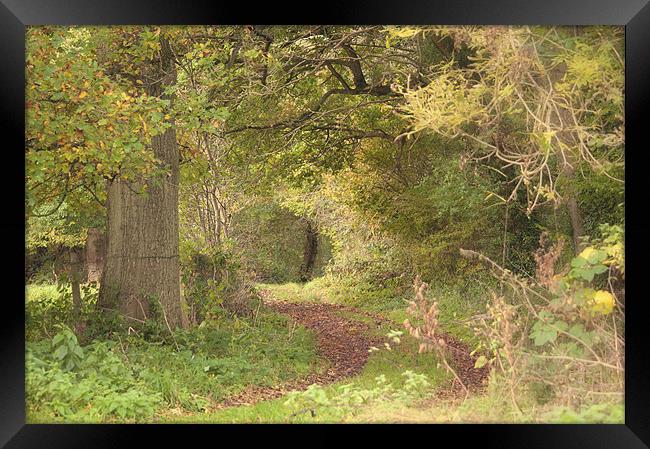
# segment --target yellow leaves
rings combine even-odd
[[[595,249],[591,247],[586,247],[579,255],[579,257],[581,257],[586,260],[589,260],[590,256],[594,254],[595,253]]]
[[[423,30],[417,28],[402,26],[387,26],[386,29],[391,38],[410,38],[415,36]]]
[[[530,133],[532,142],[540,148],[544,154],[548,155],[552,148],[553,139],[557,133],[554,129],[549,131],[539,132],[534,132]]]
[[[624,250],[624,246],[622,242],[616,242],[615,244],[608,246],[604,248],[607,253],[610,257],[603,262],[606,265],[614,265],[620,268],[624,265],[624,257],[625,253]]]
[[[84,90],[79,93],[78,98],[80,100],[84,99],[88,94],[87,91]]]
[[[615,301],[613,295],[607,291],[601,290],[594,293],[592,303],[591,310],[596,313],[606,315],[612,312],[615,305]]]
[[[547,185],[543,185],[536,188],[536,190],[546,199],[550,201],[553,201],[557,199],[557,193]],[[524,183],[527,187],[530,183],[530,180],[524,179]]]
[[[416,131],[426,129],[451,138],[455,137],[462,131],[461,127],[465,124],[473,121],[480,124],[487,117],[485,108],[482,103],[484,89],[466,77],[462,71],[454,70],[447,66],[442,66],[441,74],[425,87],[418,89],[400,89],[406,101],[403,112],[412,117]]]

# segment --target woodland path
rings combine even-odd
[[[381,316],[347,306],[337,304],[323,303],[291,302],[275,300],[269,291],[261,291],[265,306],[275,311],[289,316],[297,323],[315,332],[318,354],[329,362],[326,372],[314,373],[296,381],[277,386],[252,386],[220,403],[217,408],[222,408],[254,404],[261,401],[278,398],[293,390],[304,390],[311,384],[327,385],[344,378],[353,376],[361,372],[369,357],[369,349],[373,346],[380,347],[387,338],[370,336],[370,325],[396,324]],[[469,356],[469,348],[453,336],[442,335],[452,354],[456,371],[463,382],[471,390],[476,390],[481,388],[488,373],[487,369],[474,369],[474,357]],[[367,316],[370,320],[359,321],[341,316],[342,311]],[[456,384],[440,396],[454,395],[460,391],[460,386]]]

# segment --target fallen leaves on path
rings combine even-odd
[[[217,405],[217,409],[243,405],[251,405],[261,401],[278,398],[293,390],[303,390],[312,384],[328,385],[344,378],[353,376],[361,372],[368,359],[370,347],[382,345],[382,338],[368,336],[369,324],[340,316],[340,312],[348,311],[371,318],[376,326],[393,322],[381,316],[342,305],[323,303],[295,303],[270,299],[270,292],[263,292],[264,302],[269,309],[289,316],[299,324],[312,331],[316,334],[318,354],[330,362],[326,372],[312,374],[300,380],[277,386],[251,386],[239,393],[226,399]],[[474,369],[475,358],[469,355],[469,348],[455,337],[445,334],[441,336],[445,341],[453,359],[451,363],[462,381],[471,392],[482,389],[489,372],[488,367]],[[440,396],[457,396],[462,390],[456,381],[449,389],[444,390]]]
[[[252,386],[237,395],[228,398],[216,407],[222,408],[240,405],[249,405],[264,400],[277,398],[293,390],[302,390],[313,384],[327,385],[335,382],[343,378],[353,376],[360,373],[368,359],[370,347],[381,344],[381,339],[370,337],[366,334],[369,328],[368,324],[339,316],[337,312],[350,309],[340,305],[321,303],[294,303],[283,301],[274,301],[266,299],[265,304],[269,309],[289,316],[301,325],[315,332],[318,354],[330,363],[325,373],[314,373],[298,381],[274,387],[262,386]]]

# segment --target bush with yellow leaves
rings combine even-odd
[[[488,258],[473,251],[460,250],[464,256],[477,258],[489,265],[502,282],[503,288],[500,294],[493,293],[487,308],[487,313],[476,317],[475,333],[481,337],[481,343],[476,350],[486,354],[477,360],[477,364],[491,364],[495,375],[501,377],[516,409],[522,411],[522,403],[537,405],[549,402],[568,407],[578,407],[609,398],[622,401],[624,372],[624,237],[622,227],[602,225],[600,238],[584,241],[584,249],[558,272],[556,265],[562,249],[562,243],[549,244],[546,234],[540,240],[540,248],[535,255],[538,268],[535,278],[525,279],[504,269]]]

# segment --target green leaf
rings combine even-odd
[[[606,272],[608,269],[608,267],[604,265],[597,265],[592,268],[592,271],[596,272],[594,273],[596,274],[600,274]]]
[[[535,346],[542,346],[547,343],[554,342],[557,338],[557,331],[550,329],[545,330],[534,335],[534,342]]]
[[[68,353],[68,347],[64,345],[58,347],[54,354],[53,354],[55,358],[59,360],[63,360],[66,356]]]
[[[572,259],[571,264],[572,267],[577,268],[584,267],[588,262],[587,260],[581,257],[576,257]]]

